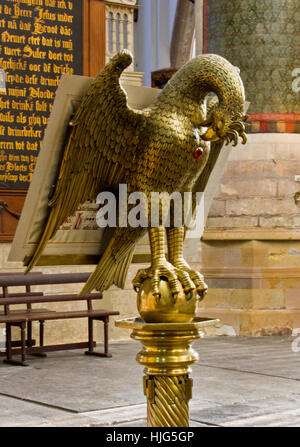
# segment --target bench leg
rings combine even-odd
[[[107,315],[104,320],[104,352],[105,356],[110,357],[111,357],[111,354],[109,354],[108,349],[108,330],[109,322],[109,318]]]
[[[44,321],[46,320],[39,320],[39,346],[42,347],[44,346]],[[31,355],[38,357],[47,357],[47,354],[43,352],[32,352]]]
[[[25,364],[26,356],[26,322],[21,322],[21,328],[20,326],[21,332],[21,354],[22,364],[26,365]]]
[[[27,326],[27,343],[26,343],[29,348],[33,346],[35,342],[33,341],[32,336],[32,322],[30,321],[28,321]]]
[[[20,327],[21,331],[21,361],[12,359],[12,343],[11,328],[11,324],[9,323],[6,324],[6,352],[7,358],[3,361],[6,363],[14,365],[27,366],[29,365],[25,362],[26,358],[26,322],[24,321],[17,325]]]
[[[102,318],[88,318],[89,336],[89,350],[84,353],[87,355],[92,355],[102,357],[112,357],[112,356],[108,351],[108,332],[109,316],[106,316]],[[93,344],[94,346],[93,337],[93,321],[94,319],[98,320],[102,320],[104,324],[104,352],[102,353],[94,351],[94,349]]]
[[[7,361],[13,360],[12,359],[12,347],[11,330],[11,326],[8,322],[6,325],[6,357]]]
[[[26,345],[29,349],[30,348],[34,346],[35,346],[36,342],[32,337],[32,321],[28,321],[27,324],[27,336]]]
[[[93,331],[93,319],[89,317],[88,320],[88,351],[85,352],[86,355],[95,355],[94,348]]]
[[[40,325],[40,338],[39,342],[40,346],[44,346],[44,320],[41,320],[39,321]]]

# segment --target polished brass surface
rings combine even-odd
[[[121,327],[132,328],[131,338],[141,341],[143,345],[143,349],[137,356],[137,361],[145,367],[144,372],[149,375],[167,375],[169,376],[187,374],[190,372],[190,365],[198,359],[198,353],[191,348],[192,342],[200,337],[199,332],[200,328],[206,327],[215,324],[218,320],[199,319],[195,318],[193,321],[186,323],[146,323],[141,319],[128,318],[130,319],[116,320],[116,326]]]
[[[149,228],[149,234],[151,257],[151,266],[146,269],[140,269],[137,273],[133,281],[134,288],[138,292],[143,286],[143,289],[139,295],[140,296],[150,295],[155,297],[158,305],[161,298],[162,290],[164,295],[164,303],[162,307],[166,308],[166,301],[176,305],[177,300],[182,298],[182,291],[186,295],[185,299],[195,301],[196,283],[197,285],[197,293],[202,294],[204,288],[206,287],[202,279],[202,275],[198,272],[194,272],[183,259],[182,254],[182,248],[184,231],[183,227],[174,228],[172,232],[167,232],[167,236],[169,251],[170,252],[179,256],[169,257],[171,263],[166,259],[165,250],[165,227]],[[148,277],[151,281],[151,290],[149,290],[150,281],[147,281],[147,285],[143,284]],[[161,279],[167,280],[168,284],[164,284]],[[160,291],[160,285],[164,288]],[[193,277],[194,282],[190,278]],[[157,322],[157,318],[153,321]]]
[[[294,196],[294,203],[297,205],[300,201],[300,191],[299,191],[295,193]]]
[[[113,57],[96,78],[83,98],[69,126],[62,160],[56,184],[49,199],[49,215],[45,229],[33,256],[28,262],[27,272],[37,263],[46,245],[66,219],[78,209],[79,205],[89,200],[95,200],[100,191],[117,192],[120,184],[126,184],[128,195],[133,192],[143,192],[148,199],[148,205],[139,212],[148,224],[151,256],[151,266],[138,272],[133,282],[134,286],[139,292],[138,307],[146,322],[126,321],[126,326],[133,329],[131,337],[142,342],[143,348],[136,358],[145,367],[146,381],[145,389],[148,399],[148,426],[188,426],[188,401],[191,395],[190,365],[198,359],[198,354],[190,346],[199,336],[199,322],[191,319],[195,314],[197,306],[197,295],[202,299],[207,289],[201,274],[192,270],[183,257],[182,250],[185,228],[175,226],[173,205],[170,210],[171,227],[167,232],[168,259],[165,255],[165,216],[160,202],[157,227],[151,228],[151,192],[179,193],[204,191],[198,187],[205,184],[223,144],[233,142],[236,146],[240,136],[245,144],[244,89],[237,69],[221,56],[209,54],[196,57],[183,66],[171,79],[151,106],[141,111],[136,111],[128,107],[126,95],[119,82],[120,75],[132,62],[132,55],[125,50]],[[94,289],[105,291],[113,284],[123,288],[136,243],[147,231],[145,226],[120,225],[107,234],[107,246],[95,270],[86,283],[81,293],[88,293]],[[207,105],[207,93],[214,93],[217,97]],[[122,321],[116,325],[122,327]]]
[[[198,301],[196,291],[193,291],[191,299],[187,300],[182,286],[179,283],[179,292],[176,297],[175,302],[167,280],[160,280],[158,286],[160,293],[160,298],[158,299],[153,293],[152,283],[150,279],[146,279],[142,284],[137,295],[137,306],[139,313],[144,321],[156,323],[163,322],[167,323],[178,322],[188,322],[192,321],[197,310]]]
[[[182,301],[182,290],[187,301],[191,300],[194,302],[196,298],[195,293],[202,299],[207,289],[206,285],[201,274],[191,269],[183,257],[184,227],[167,228],[168,261],[165,254],[165,228],[162,226],[149,229],[149,234],[151,257],[151,266],[146,269],[140,269],[133,280],[134,287],[137,292],[144,288],[138,295],[138,303],[141,297],[150,296],[142,300],[144,304],[147,300],[152,310],[152,296],[157,297],[157,304],[161,298],[162,290],[164,295],[164,303],[160,307],[166,309],[166,302],[169,301],[171,306],[173,302],[175,311],[178,315],[178,305],[176,305],[178,298]],[[149,280],[145,286],[144,282],[147,278],[151,278],[151,290],[149,290]],[[162,277],[167,280],[169,288],[161,282]],[[167,296],[169,293],[171,295],[172,301]],[[160,291],[160,285],[164,288]],[[158,322],[157,317],[153,321]],[[163,321],[172,321],[164,319]],[[147,315],[147,321],[149,320]]]
[[[137,356],[137,361],[144,366],[144,392],[147,398],[147,423],[149,427],[180,427],[189,426],[189,410],[188,403],[192,395],[192,381],[188,375],[191,371],[190,366],[198,360],[198,354],[192,347],[192,343],[201,336],[198,331],[202,328],[214,325],[219,321],[196,317],[190,322],[184,323],[180,322],[168,323],[147,323],[140,318],[129,318],[115,321],[115,326],[132,329],[131,337],[141,342],[143,347]]]
[[[191,393],[192,381],[185,375],[182,376],[175,376],[171,377],[167,376],[144,376],[144,390],[147,397],[147,423],[148,427],[189,427],[189,410],[188,403],[191,397]]]
[[[207,286],[204,281],[204,277],[198,272],[193,270],[188,264],[185,260],[183,256],[183,245],[185,233],[185,229],[182,227],[177,227],[173,228],[166,228],[167,235],[168,251],[168,259],[171,264],[181,272],[185,272],[191,282],[190,289],[188,285],[185,286],[185,292],[191,292],[195,286],[199,299],[203,299],[207,291]]]
[[[195,317],[191,322],[183,323],[184,322],[164,323],[147,323],[140,318],[129,318],[115,321],[116,326],[133,330],[131,336],[134,340],[138,340],[142,343],[143,347],[142,351],[137,356],[137,361],[145,367],[144,374],[151,375],[164,375],[171,376],[188,374],[190,371],[190,365],[198,360],[198,354],[191,346],[194,341],[200,337],[199,330],[214,325],[220,320]]]
[[[181,329],[183,330],[134,330],[131,335],[133,339],[141,341],[143,345],[143,349],[137,356],[137,361],[145,367],[144,371],[146,375],[162,376],[176,376],[191,373],[190,365],[198,360],[198,354],[191,346],[192,342],[200,337],[199,333],[196,328],[189,330]]]
[[[192,330],[196,328],[199,331],[204,328],[216,325],[219,321],[218,319],[212,319],[199,317],[195,317],[192,321],[187,323],[177,322],[168,323],[167,325],[164,323],[149,323],[145,322],[142,318],[138,317],[131,317],[120,320],[115,321],[116,326],[133,330],[140,330],[138,329],[147,330],[160,330],[164,331],[171,330]]]
[[[83,98],[69,126],[62,160],[53,194],[49,199],[49,216],[42,236],[33,256],[28,262],[28,271],[37,263],[46,245],[64,221],[78,209],[79,205],[90,199],[94,201],[100,191],[116,192],[120,184],[126,184],[128,193],[139,191],[145,193],[151,206],[151,192],[195,192],[201,182],[201,175],[215,147],[233,141],[235,146],[240,136],[245,143],[244,89],[237,69],[221,56],[211,54],[198,56],[185,64],[171,79],[151,106],[139,112],[128,107],[126,95],[119,82],[121,73],[132,63],[132,55],[125,50],[116,55],[98,75]],[[119,226],[106,238],[109,242],[95,270],[84,287],[82,294],[95,289],[105,291],[113,284],[123,287],[132,258],[135,245],[147,230],[143,227]],[[168,279],[174,298],[180,293],[180,282],[189,300],[191,290],[196,289],[201,294],[205,289],[197,281],[203,282],[201,278],[194,278],[185,268],[172,266],[170,262],[161,259],[161,230],[153,235],[152,253],[153,257],[152,274],[153,294],[159,297],[158,285],[161,270]],[[208,92],[214,92],[217,98],[206,108]],[[200,146],[203,155],[197,159],[194,155]],[[149,219],[149,209],[144,209],[145,215]]]

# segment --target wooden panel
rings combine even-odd
[[[0,190],[0,242],[9,242],[13,240],[13,237],[17,227],[18,221],[18,217],[13,215],[15,214],[17,215],[21,213],[24,203],[27,191],[17,190]],[[1,205],[2,201],[4,205]]]
[[[95,77],[104,66],[105,64],[106,39],[105,30],[105,24],[106,20],[105,13],[105,2],[101,0],[85,0],[83,4],[83,38],[84,50],[83,59],[84,75],[92,77]]]

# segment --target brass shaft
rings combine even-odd
[[[189,427],[189,410],[188,403],[191,396],[192,380],[186,375],[179,376],[144,376],[144,390],[147,397],[147,427]]]
[[[188,405],[192,395],[192,379],[188,378],[191,371],[190,366],[198,360],[199,355],[192,347],[193,342],[200,338],[200,330],[204,327],[214,325],[219,320],[208,320],[195,317],[192,322],[176,323],[147,323],[140,318],[132,318],[116,321],[118,327],[132,329],[131,338],[142,342],[142,349],[137,355],[136,359],[144,368],[143,382],[144,386],[144,393],[147,398],[147,427],[189,427],[189,410]]]
[[[143,345],[143,349],[137,356],[137,361],[144,366],[144,393],[147,398],[147,421],[148,427],[189,427],[189,409],[188,405],[192,395],[192,381],[189,377],[189,373],[191,372],[190,365],[198,360],[198,354],[191,346],[194,341],[199,338],[199,332],[192,322],[186,324],[167,323],[163,324],[145,324],[143,327],[134,329],[131,335],[133,339],[141,341]]]

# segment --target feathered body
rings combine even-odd
[[[70,130],[53,196],[49,201],[50,213],[42,238],[28,266],[28,271],[36,264],[46,244],[67,217],[76,211],[79,205],[89,199],[94,200],[101,191],[117,192],[120,184],[127,184],[128,193],[140,191],[148,195],[150,204],[150,192],[181,192],[196,191],[201,183],[201,174],[214,148],[213,144],[205,143],[206,140],[220,140],[221,144],[226,141],[234,140],[236,145],[239,134],[244,140],[244,91],[238,72],[228,61],[217,55],[206,55],[198,57],[189,62],[175,74],[151,106],[141,111],[137,111],[128,107],[126,95],[119,82],[120,74],[133,61],[130,53],[125,50],[114,57],[93,82],[70,123]],[[113,283],[120,287],[123,286],[136,242],[146,232],[145,228],[117,227],[98,265],[85,286],[82,292],[88,292],[95,288],[102,291],[110,287]],[[214,92],[219,99],[207,113],[205,106],[205,98],[209,92]],[[200,145],[203,149],[202,156],[197,159],[194,155]]]

